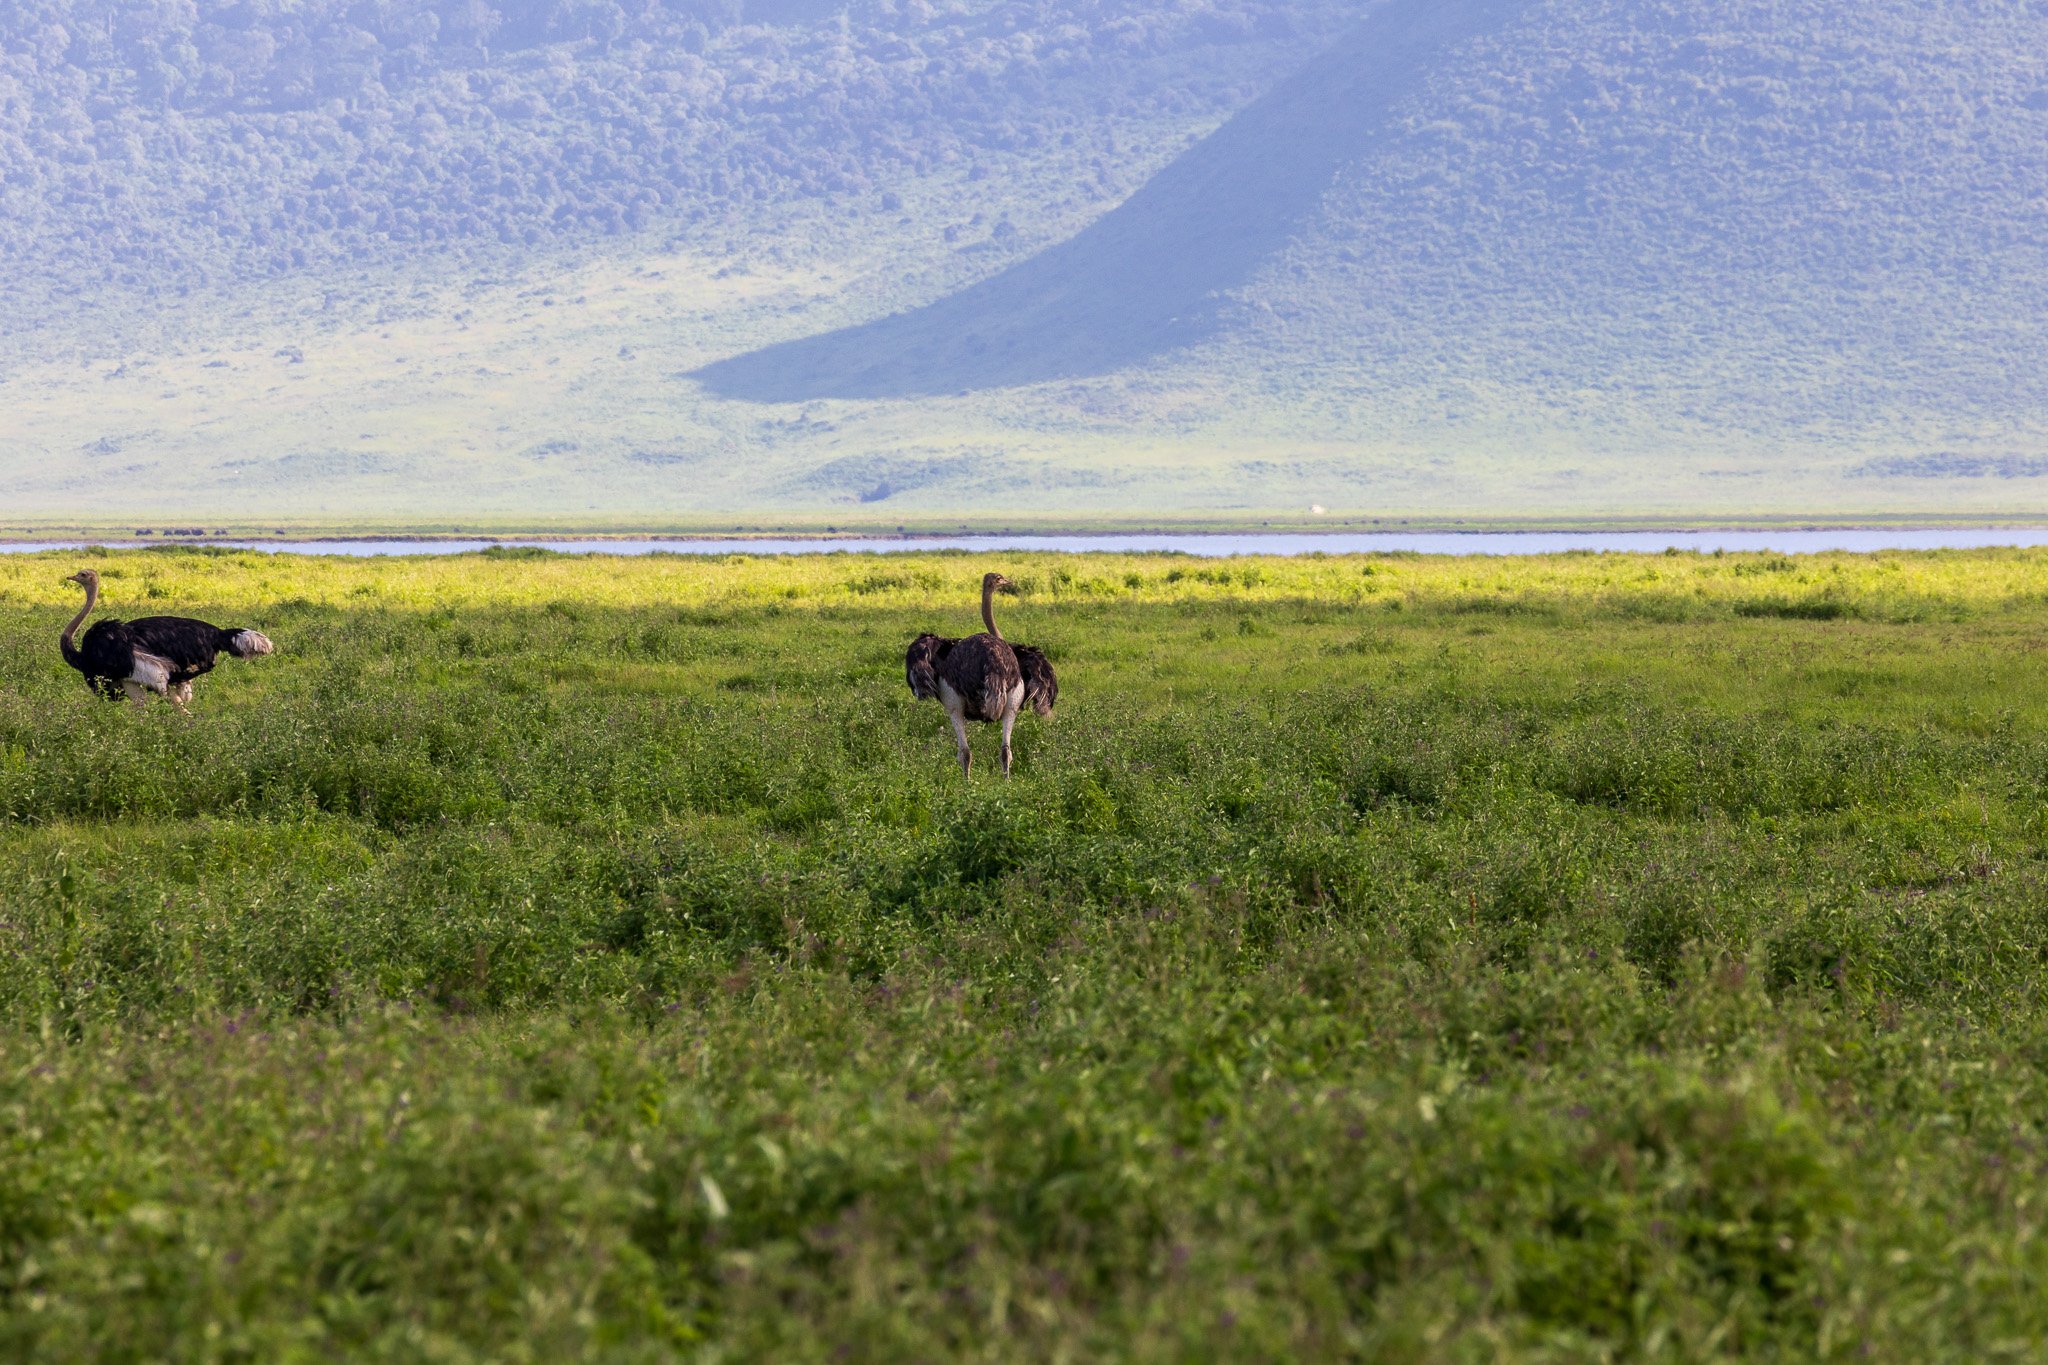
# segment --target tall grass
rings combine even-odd
[[[0,560],[0,905],[0,1340],[17,1355],[203,1359],[916,1358],[2029,1358],[2048,1325],[2036,1194],[2045,1168],[2048,718],[2038,685],[2042,555],[1991,552],[1915,556],[1244,560],[1013,556],[1005,632],[1050,649],[1063,678],[1058,716],[1020,726],[1017,778],[959,778],[942,714],[902,688],[900,648],[919,629],[970,630],[981,561],[955,556],[598,560],[492,556],[364,562],[160,553],[99,556],[112,611],[179,610],[272,633],[280,653],[203,679],[193,719],[94,703],[55,655],[74,558]]]

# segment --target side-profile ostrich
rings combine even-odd
[[[94,624],[76,646],[73,639],[77,629],[98,603],[98,572],[86,568],[65,580],[80,584],[87,594],[83,607],[62,632],[60,643],[64,660],[83,675],[88,686],[107,699],[126,697],[140,707],[151,691],[163,696],[182,712],[190,699],[192,680],[212,669],[221,651],[243,659],[273,652],[270,639],[251,628],[223,629],[198,619],[164,616],[148,617],[126,622],[107,618]]]
[[[971,753],[965,723],[970,720],[1001,724],[1003,774],[1010,775],[1012,761],[1011,735],[1016,716],[1027,703],[1042,716],[1050,715],[1059,694],[1054,670],[1042,650],[1004,640],[995,623],[992,604],[996,591],[1015,592],[1015,587],[999,573],[990,572],[983,578],[981,615],[987,631],[961,640],[929,634],[919,635],[906,654],[906,679],[917,699],[938,699],[948,712],[956,735],[962,773],[971,773]]]

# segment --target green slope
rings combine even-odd
[[[1498,22],[1505,0],[1398,0],[1179,158],[1085,231],[994,276],[915,311],[715,363],[699,376],[713,393],[776,403],[821,398],[902,398],[1106,374],[1146,364],[1223,333],[1227,294],[1246,287],[1300,233],[1330,186],[1462,45]]]
[[[615,139],[624,169],[677,192],[641,225],[592,230],[521,183],[478,193],[482,239],[393,212],[391,233],[326,228],[306,264],[158,287],[154,297],[68,280],[0,345],[0,461],[22,519],[163,514],[383,522],[933,524],[950,520],[1261,519],[1310,515],[1476,517],[2024,516],[2048,510],[2048,382],[2037,362],[2048,305],[2048,71],[2048,12],[2020,4],[1838,5],[1780,0],[1701,8],[1641,0],[1399,0],[1360,12],[1282,2],[1214,12],[984,6],[707,25],[698,62],[726,82],[682,140]],[[584,135],[662,103],[683,63],[591,37],[547,41],[482,55],[462,89],[564,94],[516,145],[570,202],[613,192]],[[361,183],[402,207],[405,160],[393,151]],[[198,115],[233,133],[259,115],[226,108]],[[497,148],[482,116],[462,136]]]
[[[908,396],[1159,366],[1162,377],[1234,379],[1241,408],[1274,435],[1383,447],[1396,442],[1447,456],[1538,447],[1561,476],[1585,454],[1657,459],[1677,485],[1712,475],[1789,492],[1814,472],[1839,480],[1820,505],[1970,498],[1990,479],[2008,496],[2038,496],[2048,372],[2034,362],[2048,310],[2048,236],[2030,227],[2048,191],[2048,79],[2032,55],[2048,48],[2048,11],[2018,6],[1840,6],[1785,0],[1712,9],[1643,3],[1416,3],[1393,3],[1073,240],[921,309],[717,363],[702,374],[713,391],[768,400]]]

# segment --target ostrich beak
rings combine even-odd
[[[998,591],[1006,595],[1019,595],[1020,590],[1014,583],[1005,578],[998,582]]]

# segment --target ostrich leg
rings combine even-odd
[[[964,775],[971,776],[971,752],[966,725],[963,715],[957,711],[950,711],[949,715],[956,735],[959,761]]]
[[[1013,726],[1018,713],[1016,708],[1012,707],[1004,712],[1001,722],[1001,759],[1003,775],[1007,778],[1011,775],[1012,751],[1011,738]]]

